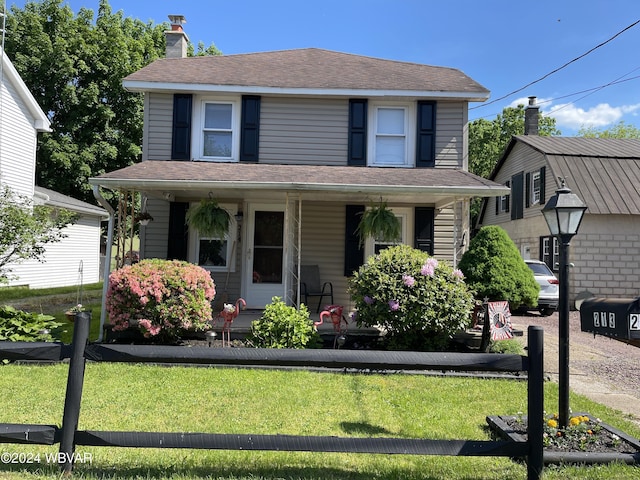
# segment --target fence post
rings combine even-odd
[[[61,432],[60,448],[58,459],[61,468],[64,474],[70,474],[73,467],[73,458],[75,447],[75,434],[78,425],[85,368],[85,360],[84,353],[88,340],[90,328],[91,312],[79,312],[75,318],[72,345],[72,355],[70,360]]]
[[[527,461],[527,480],[540,480],[544,465],[543,452],[544,392],[543,336],[544,332],[542,327],[536,326],[528,326],[528,355],[529,359],[528,380],[528,432],[529,453]]]

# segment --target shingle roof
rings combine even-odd
[[[47,205],[64,208],[77,212],[104,217],[108,217],[107,211],[100,207],[74,198],[43,187],[36,186],[35,191],[46,198],[45,203]]]
[[[124,79],[124,85],[133,90],[153,89],[149,84],[157,84],[155,88],[165,85],[198,85],[236,87],[257,87],[277,89],[366,90],[455,93],[470,98],[488,98],[489,91],[459,70],[452,68],[381,59],[314,48],[230,55],[159,59]]]
[[[455,169],[425,168],[416,169],[332,166],[286,165],[181,161],[157,161],[149,160],[90,179],[90,184],[134,188],[138,190],[187,189],[212,189],[217,191],[237,194],[238,190],[251,191],[259,190],[309,192],[337,192],[347,194],[373,194],[381,192],[399,195],[440,195],[447,196],[458,195],[462,197],[502,195],[509,191],[504,186],[462,170]]]
[[[591,138],[577,137],[556,137],[518,136],[514,139],[529,145],[544,154],[555,178],[564,178],[568,187],[587,204],[589,214],[640,214],[640,139]]]

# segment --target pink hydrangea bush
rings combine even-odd
[[[387,332],[388,348],[400,350],[442,350],[447,348],[453,335],[470,324],[474,301],[473,294],[466,285],[461,271],[421,251],[406,245],[399,245],[385,249],[367,261],[349,281],[349,290],[357,310],[355,319],[358,325],[383,327]]]
[[[106,307],[114,330],[118,331],[133,327],[140,329],[144,336],[160,342],[172,342],[180,338],[185,332],[204,331],[212,319],[211,303],[215,295],[215,284],[208,271],[196,265],[187,262],[156,259],[145,259],[134,265],[126,266],[111,273],[106,298]]]

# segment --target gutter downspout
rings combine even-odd
[[[111,255],[112,248],[115,217],[115,213],[112,207],[100,193],[100,188],[97,184],[92,187],[94,196],[98,202],[109,214],[107,240],[103,273],[103,286],[99,334],[97,341],[100,344],[103,340],[103,334],[106,315],[106,297],[108,286],[110,273]]]

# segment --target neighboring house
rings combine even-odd
[[[106,210],[71,198],[46,189],[35,186],[37,133],[50,131],[50,122],[31,94],[8,57],[0,49],[1,65],[0,120],[0,184],[9,186],[13,192],[33,200],[33,204],[43,204],[53,207],[64,207],[80,215],[77,223],[65,229],[66,238],[58,243],[49,245],[43,258],[44,262],[30,261],[12,265],[13,270],[12,274],[19,277],[11,281],[10,285],[28,285],[33,288],[75,285],[80,281],[79,268],[82,261],[84,283],[94,283],[99,281],[100,252],[99,248],[101,220],[106,217]]]
[[[625,139],[537,136],[535,130],[527,135],[513,137],[489,179],[511,187],[511,194],[500,197],[485,199],[478,225],[498,225],[506,230],[519,249],[523,258],[541,259],[557,272],[558,254],[557,240],[551,236],[541,211],[545,204],[560,186],[560,179],[564,179],[568,188],[586,203],[588,207],[578,233],[571,241],[570,260],[573,265],[570,276],[570,296],[572,300],[581,292],[587,291],[597,296],[630,298],[640,296],[640,139]],[[533,113],[537,119],[537,109],[528,108],[526,114]]]
[[[459,70],[358,56],[315,48],[235,55],[185,58],[187,37],[182,30],[183,17],[173,17],[171,31],[167,33],[167,56],[124,78],[125,89],[145,94],[143,162],[89,180],[93,185],[113,190],[139,191],[147,198],[146,207],[155,220],[141,228],[141,257],[177,258],[200,264],[211,271],[219,291],[232,300],[242,295],[250,307],[264,308],[275,295],[294,305],[299,297],[299,265],[319,265],[321,280],[333,282],[336,303],[350,306],[346,280],[375,251],[385,246],[370,239],[362,246],[354,234],[362,211],[370,204],[386,201],[402,221],[402,241],[451,263],[456,263],[468,239],[469,198],[507,194],[508,188],[468,173],[468,102],[487,100],[489,92]],[[186,224],[185,214],[191,203],[214,197],[233,215],[231,233],[225,238],[202,238]]]

